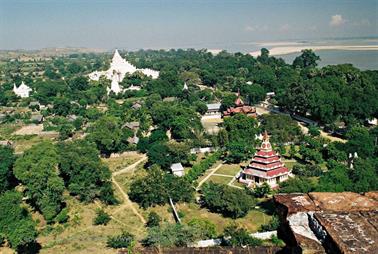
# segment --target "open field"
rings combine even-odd
[[[211,182],[220,184],[224,184],[226,185],[231,181],[233,177],[231,176],[226,176],[212,175],[207,181],[207,182]]]
[[[225,227],[226,227],[234,221],[238,224],[242,225],[247,228],[251,232],[256,232],[261,225],[268,222],[271,217],[263,212],[256,210],[251,210],[245,217],[234,220],[230,218],[226,218],[219,214],[209,212],[206,208],[202,208],[197,204],[191,204],[183,203],[177,205],[178,211],[183,212],[184,216],[182,219],[183,222],[186,223],[195,218],[207,219],[215,224],[217,229],[217,233],[220,234],[222,233]]]
[[[208,119],[201,119],[201,122],[204,128],[207,133],[217,133],[219,130],[220,129],[218,125],[223,122],[223,119],[219,118],[212,118]]]
[[[143,155],[134,152],[134,153],[128,152],[130,153],[124,153],[122,154],[118,157],[102,158],[102,160],[109,168],[111,172],[114,172],[122,169],[134,163],[143,157],[141,156]]]
[[[68,197],[68,206],[70,213],[69,227],[62,229],[54,230],[45,236],[40,236],[38,239],[42,246],[41,253],[91,253],[95,254],[106,253],[117,253],[117,251],[106,247],[106,241],[108,236],[112,236],[120,233],[125,230],[135,235],[138,240],[142,239],[146,233],[144,224],[140,219],[130,208],[130,204],[124,201],[122,194],[118,188],[114,186],[115,193],[117,198],[121,203],[113,206],[107,206],[105,210],[112,218],[108,225],[93,226],[92,223],[96,215],[96,209],[102,206],[100,203],[84,204],[71,197]],[[133,176],[132,172],[117,176],[117,179],[121,184],[122,189],[126,192],[129,184]],[[138,204],[132,203],[133,207],[137,209],[146,218],[148,213],[138,208]],[[145,173],[141,169],[139,174]]]
[[[218,174],[222,174],[227,175],[234,176],[239,172],[241,168],[239,164],[223,164],[221,168],[220,168],[214,173]]]
[[[35,145],[44,141],[51,140],[51,137],[32,135],[24,135],[22,136],[12,136],[11,141],[12,139],[14,150],[15,148],[15,153],[20,154],[18,153],[22,153],[25,151],[29,149],[34,145]]]

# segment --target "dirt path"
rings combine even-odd
[[[143,153],[143,157],[136,162],[118,171],[112,173],[112,181],[121,193],[124,200],[124,204],[119,207],[121,208],[117,209],[117,212],[122,208],[130,207],[133,212],[142,222],[144,224],[147,222],[144,218],[135,207],[134,207],[127,194],[122,188],[118,182],[116,181],[115,176],[122,174],[127,172],[134,171],[137,166],[142,162],[146,160],[147,160],[147,156]]]
[[[197,187],[196,190],[198,191],[200,187],[201,187],[203,183],[207,181],[219,168],[224,164],[222,163],[221,162],[218,166],[210,170],[212,171],[201,181],[200,182]]]
[[[122,169],[112,173],[113,176],[115,176],[131,171],[136,170],[134,169],[138,166],[137,165],[146,160],[147,160],[147,156],[144,154],[143,153],[143,157],[131,165],[128,166]]]
[[[123,197],[125,204],[129,204],[128,205],[132,210],[135,215],[139,217],[139,218],[142,222],[144,225],[146,222],[146,221],[142,215],[139,212],[133,205],[128,196],[119,184],[112,175],[112,181],[121,193]]]

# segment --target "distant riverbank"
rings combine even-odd
[[[299,46],[286,46],[274,47],[270,49],[269,48],[270,55],[274,56],[291,54],[294,53],[298,53],[305,49],[311,49],[315,51],[326,50],[342,50],[363,51],[378,51],[378,45],[303,45]],[[253,51],[249,53],[251,55],[255,57],[260,55],[260,50],[256,50],[258,51]]]

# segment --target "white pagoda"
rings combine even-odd
[[[280,182],[288,180],[291,172],[284,164],[281,160],[281,156],[273,150],[268,138],[267,132],[265,132],[263,137],[263,141],[260,147],[253,157],[249,165],[242,171],[240,175],[239,182],[243,183],[251,187],[262,185],[263,183],[267,183],[271,188],[277,188]]]
[[[92,80],[97,81],[99,80],[101,76],[105,76],[107,79],[112,80],[112,84],[109,90],[115,93],[119,93],[120,92],[118,83],[122,81],[127,73],[132,74],[137,71],[143,73],[144,75],[152,77],[154,79],[158,78],[160,72],[150,69],[138,69],[133,65],[121,57],[118,51],[119,50],[115,50],[109,70],[103,71],[96,71],[89,74],[89,78]],[[113,90],[113,86],[114,88],[116,90]],[[117,85],[114,83],[117,82]]]
[[[33,90],[29,87],[22,81],[21,85],[17,88],[17,87],[14,83],[13,91],[16,95],[22,98],[28,98],[30,93]]]

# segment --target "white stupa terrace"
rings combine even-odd
[[[30,93],[33,90],[29,87],[22,81],[21,85],[18,88],[14,83],[13,91],[16,95],[22,98],[28,98]]]
[[[121,57],[117,49],[112,59],[112,61],[109,69],[105,71],[96,71],[89,74],[89,78],[92,80],[97,81],[99,80],[101,76],[105,76],[107,79],[112,80],[111,89],[108,88],[108,92],[112,91],[117,94],[122,91],[118,83],[122,81],[126,74],[132,74],[137,71],[143,73],[144,75],[152,77],[152,79],[158,78],[160,72],[150,69],[138,69],[133,65]]]

